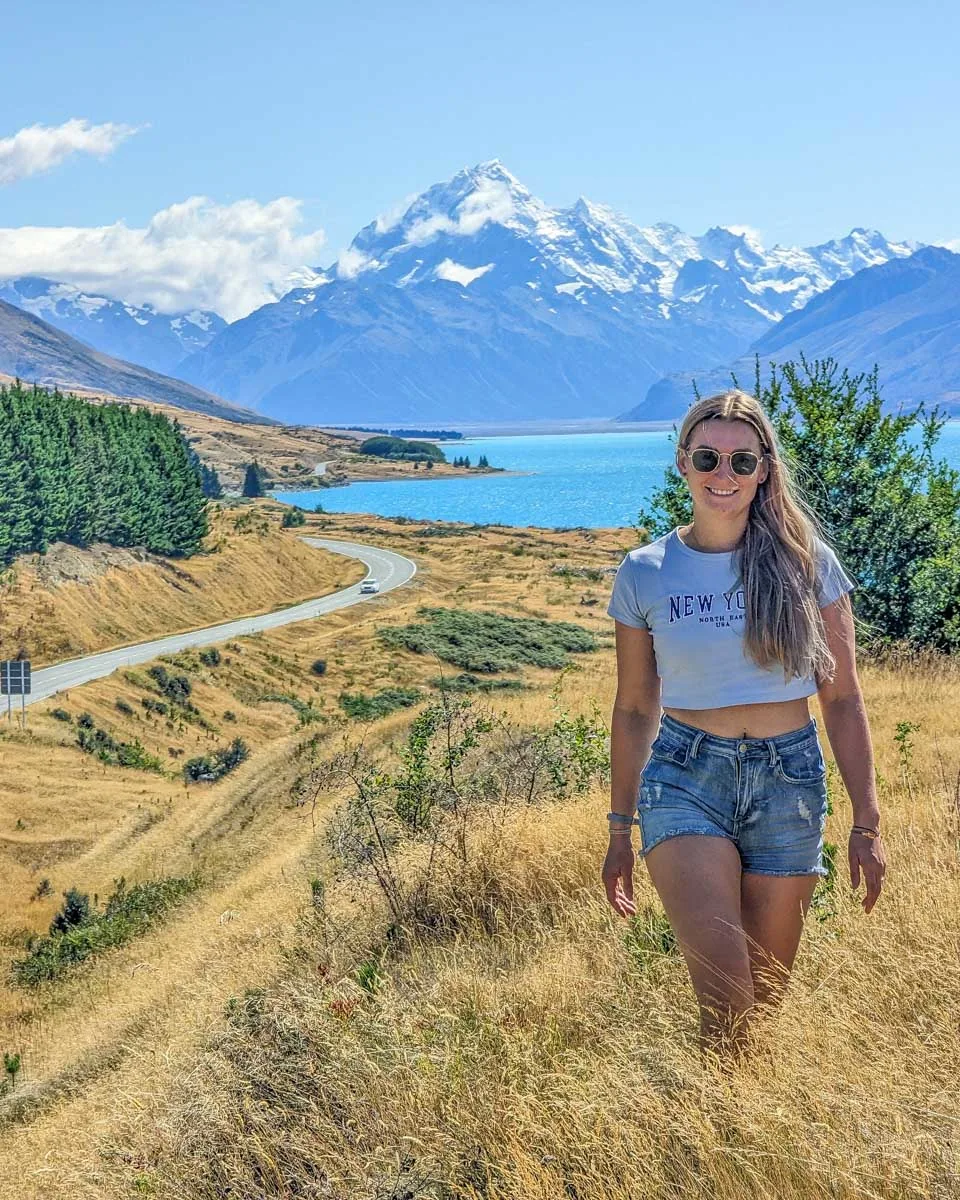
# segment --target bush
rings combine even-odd
[[[128,702],[122,698],[117,698],[115,701],[115,706],[118,711],[124,715],[129,716],[133,715],[134,711]]]
[[[221,661],[221,655],[219,650],[215,646],[201,650],[199,653],[199,661],[205,666],[213,668],[220,665]]]
[[[95,724],[93,717],[89,712],[83,712],[77,719],[77,725],[82,729],[93,729]]]
[[[287,509],[283,516],[281,524],[283,528],[297,527],[306,525],[306,517],[302,509],[295,506]]]
[[[148,670],[148,674],[155,682],[162,693],[170,700],[178,704],[186,706],[193,687],[188,677],[182,674],[172,675],[161,665],[155,665]]]
[[[241,738],[235,738],[229,747],[220,749],[210,754],[196,757],[187,761],[183,768],[184,778],[189,782],[214,782],[243,762],[249,755],[248,747]]]
[[[877,368],[869,375],[851,376],[831,358],[810,362],[802,355],[800,364],[771,365],[770,382],[762,383],[758,358],[754,391],[769,415],[808,504],[819,517],[842,562],[860,585],[852,594],[853,610],[874,645],[900,640],[949,652],[960,650],[960,473],[932,455],[945,420],[935,412],[925,417],[922,404],[913,414],[883,415]],[[689,494],[681,476],[671,464],[662,487],[653,493],[650,509],[638,512],[637,531],[644,542],[692,519]],[[918,447],[906,441],[912,428],[920,433]]]
[[[101,761],[109,764],[146,770],[162,774],[163,770],[162,762],[157,756],[150,754],[137,738],[131,743],[116,741],[111,735],[101,728],[83,725],[77,732],[77,745],[83,750],[94,755]]]
[[[59,721],[68,723],[72,723],[73,719],[70,713],[64,709],[59,707],[50,710],[50,715]]]
[[[149,712],[154,712],[162,716],[167,716],[169,713],[169,707],[165,702],[156,700],[150,697],[145,697],[141,699],[142,706]]]
[[[342,693],[337,700],[340,706],[349,717],[359,720],[374,720],[382,718],[402,707],[413,706],[421,697],[421,692],[414,688],[385,688],[372,695]]]
[[[404,648],[420,654],[433,654],[468,671],[492,672],[514,669],[524,665],[559,668],[569,661],[568,653],[581,653],[596,649],[596,640],[589,631],[573,623],[530,618],[514,618],[495,613],[423,607],[417,613],[427,619],[422,624],[382,627],[377,634],[387,647]]]
[[[313,662],[311,666],[311,671],[318,676],[323,676],[326,671],[326,661],[323,659],[318,659]]]
[[[50,935],[34,941],[26,958],[13,961],[12,968],[13,980],[20,985],[33,986],[59,978],[73,966],[87,958],[123,944],[145,931],[172,907],[200,886],[202,878],[196,873],[187,877],[162,879],[139,884],[128,890],[123,877],[115,881],[115,887],[101,914],[90,908],[88,896],[71,888],[63,908],[51,925]]]
[[[79,892],[76,888],[71,888],[64,894],[64,902],[61,908],[52,920],[49,930],[51,936],[58,934],[85,923],[91,919],[92,913],[88,894]]]
[[[228,722],[236,722],[237,718],[235,713],[231,710],[226,710],[222,715],[222,719]]]
[[[454,692],[469,692],[474,691],[487,692],[503,690],[512,691],[525,690],[526,684],[520,679],[509,678],[501,679],[481,679],[466,671],[455,676],[441,676],[435,677],[430,681],[433,686],[442,690]]]

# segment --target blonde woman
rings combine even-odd
[[[738,1054],[746,1044],[751,1018],[779,1002],[789,977],[813,892],[823,867],[823,832],[827,805],[825,760],[807,699],[816,692],[833,755],[853,805],[847,857],[853,888],[865,881],[864,911],[870,913],[880,893],[885,867],[870,734],[855,663],[855,634],[848,593],[854,586],[800,496],[779,450],[774,428],[756,398],[737,389],[699,400],[687,413],[678,436],[676,464],[690,491],[693,521],[628,554],[619,566],[607,612],[616,620],[617,690],[611,724],[612,779],[609,846],[601,874],[610,904],[623,917],[634,915],[632,825],[640,825],[640,849],[686,961],[700,1005],[700,1042],[705,1049]]]

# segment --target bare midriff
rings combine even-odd
[[[662,710],[679,721],[718,736],[732,738],[768,738],[803,728],[811,719],[807,697],[785,701],[737,705],[699,710],[667,707]]]

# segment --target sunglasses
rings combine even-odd
[[[710,448],[698,448],[691,452],[685,450],[695,470],[699,473],[710,473],[716,470],[723,458],[729,458],[731,467],[735,474],[741,476],[749,476],[755,473],[764,455],[759,456],[752,452],[746,451],[726,452],[722,453]]]

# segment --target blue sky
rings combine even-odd
[[[209,2],[138,5],[102,0],[95,8],[58,1],[5,9],[1,140],[35,124],[57,127],[74,118],[137,128],[103,157],[81,152],[0,186],[0,230],[29,226],[146,227],[154,215],[199,194],[219,206],[289,197],[299,201],[297,233],[320,262],[330,263],[363,224],[462,167],[496,156],[548,205],[571,205],[580,194],[618,209],[642,225],[666,219],[695,234],[714,224],[750,224],[767,244],[813,244],[864,224],[897,239],[945,242],[960,238],[958,9],[921,0],[912,4],[840,2],[781,5],[690,0],[686,4],[497,0],[471,5],[370,0],[363,4]],[[0,275],[21,264],[20,256],[5,261],[0,243]],[[295,218],[273,213],[275,225]]]

